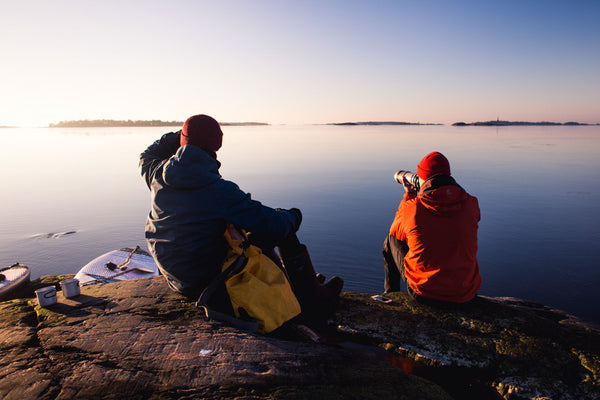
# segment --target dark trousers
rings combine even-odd
[[[384,288],[385,292],[390,292],[401,291],[401,287],[400,282],[402,282],[409,296],[418,302],[424,304],[446,308],[449,306],[454,307],[459,304],[445,301],[427,298],[415,293],[406,280],[404,262],[404,258],[408,252],[409,248],[406,242],[402,241],[389,234],[384,241],[382,252],[384,260],[384,269],[385,273]]]
[[[401,282],[407,287],[404,271],[404,258],[408,251],[408,246],[405,241],[401,241],[389,234],[385,239],[382,250],[384,262],[384,269],[385,273],[384,288],[385,292],[390,292],[401,291]]]
[[[283,269],[282,262],[282,258],[289,256],[294,256],[304,251],[305,247],[299,241],[295,233],[287,236],[288,237],[281,237],[270,234],[260,233],[248,233],[248,239],[251,244],[261,248],[262,252],[278,265],[279,267]],[[276,246],[279,249],[279,255],[275,250]]]

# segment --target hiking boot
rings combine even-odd
[[[280,251],[284,265],[289,277],[291,285],[303,310],[315,308],[320,306],[322,302],[331,302],[338,296],[342,289],[343,285],[343,280],[337,276],[333,277],[325,284],[321,284],[321,279],[326,278],[322,275],[318,277],[314,270],[309,254],[305,246],[301,245],[299,252],[294,255],[290,255]]]
[[[334,297],[337,297],[341,291],[343,287],[343,279],[337,276],[334,276],[331,278],[325,283],[322,285],[331,293],[335,293]]]
[[[320,273],[316,273],[316,278],[319,283],[322,284],[324,283],[326,279],[325,275],[324,275]]]

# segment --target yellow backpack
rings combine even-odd
[[[244,232],[236,229],[233,225],[229,225],[225,233],[225,237],[230,247],[224,262],[221,273],[201,295],[197,305],[204,308],[209,318],[224,320],[245,329],[255,330],[261,333],[268,333],[278,328],[284,323],[300,314],[301,308],[284,271],[268,257],[262,253],[261,249],[249,243]],[[236,319],[210,309],[206,305],[208,298],[213,293],[206,293],[211,286],[223,280],[233,308]],[[248,321],[248,315],[252,320]]]

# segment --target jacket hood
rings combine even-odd
[[[435,214],[442,216],[447,216],[452,215],[461,210],[468,196],[465,190],[457,184],[455,180],[451,177],[446,175],[438,175],[424,182],[420,190],[418,197],[420,203],[430,211]]]
[[[218,161],[206,151],[198,147],[191,145],[186,145],[179,148],[176,153],[166,163],[163,170],[163,179],[166,184],[175,188],[188,189],[193,189],[202,187],[212,183],[220,179],[220,175],[218,171],[220,167],[220,162]]]

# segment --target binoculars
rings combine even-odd
[[[394,178],[397,183],[402,184],[406,181],[411,190],[418,194],[420,186],[419,178],[417,174],[409,171],[403,170],[399,170],[394,174]]]

